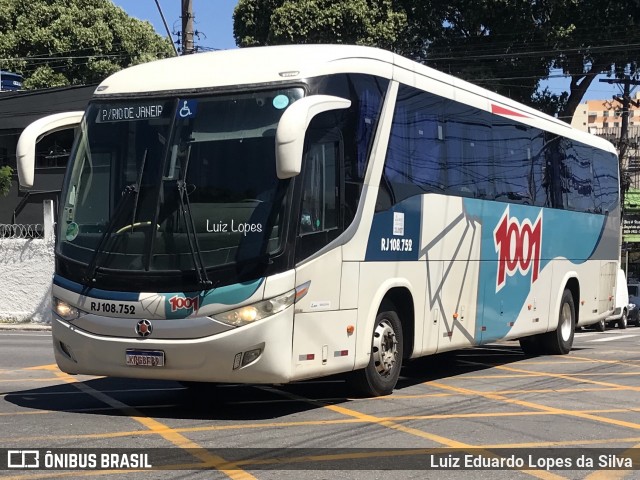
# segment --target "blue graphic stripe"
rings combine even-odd
[[[494,230],[507,209],[509,218],[521,225],[526,218],[533,226],[540,214],[542,221],[539,275],[556,259],[563,258],[576,265],[582,264],[590,259],[602,238],[606,220],[606,216],[524,205],[490,202],[474,199],[464,199],[465,216],[482,224],[481,252],[480,258],[485,261],[480,262],[477,308],[478,313],[475,336],[478,343],[485,343],[505,337],[511,329],[532,289],[534,263],[525,274],[517,273],[506,277],[504,285],[497,289],[497,274],[499,266],[499,260],[494,237]],[[504,247],[511,253],[511,237]],[[527,252],[528,259],[533,252]]]
[[[207,291],[164,293],[160,294],[164,297],[165,303],[165,316],[172,319],[185,318],[194,313],[195,309],[200,309],[205,306],[213,304],[220,304],[232,306],[243,302],[252,296],[264,282],[265,278],[260,278],[253,281],[228,285]],[[178,298],[190,301],[180,308],[172,308],[171,301],[179,302]]]
[[[98,299],[124,301],[139,301],[139,292],[131,292],[109,291],[95,288],[91,288],[64,278],[58,275],[54,275],[53,283],[58,286],[67,290],[86,296]]]

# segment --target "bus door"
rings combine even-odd
[[[344,188],[342,143],[341,130],[334,128],[318,128],[325,118],[333,116],[333,112],[327,112],[314,119],[308,132],[298,193],[297,208],[293,209],[297,227],[295,252],[296,270],[296,285],[310,284],[307,295],[297,302],[294,323],[293,356],[292,360],[294,377],[298,379],[353,369],[355,349],[355,335],[348,333],[348,325],[355,325],[356,309],[341,310],[341,294],[349,290],[356,294],[357,285],[342,289],[342,250],[340,246],[326,250],[327,246],[343,232],[343,211],[341,207]]]

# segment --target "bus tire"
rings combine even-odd
[[[558,326],[556,330],[544,334],[542,338],[544,347],[546,353],[556,355],[561,355],[569,353],[572,347],[574,336],[576,321],[575,307],[573,297],[569,289],[564,289],[559,312]]]
[[[539,335],[532,335],[532,336],[520,338],[519,340],[520,346],[523,352],[527,355],[536,356],[542,353],[542,349],[541,340]]]
[[[595,330],[599,332],[604,332],[606,329],[606,323],[604,319],[602,319],[594,325]]]
[[[368,365],[364,369],[353,371],[350,383],[353,388],[363,395],[375,397],[391,394],[396,385],[401,370],[403,354],[403,338],[402,325],[394,306],[390,302],[384,301],[381,306],[376,318],[373,329],[371,353]]]

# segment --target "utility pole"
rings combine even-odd
[[[640,85],[640,81],[631,79],[630,75],[626,75],[623,79],[618,80],[608,79],[600,79],[600,82],[612,84],[623,84],[623,92],[622,97],[614,95],[612,99],[621,104],[622,108],[622,118],[620,138],[618,144],[619,157],[620,189],[621,232],[623,240],[623,248],[626,254],[625,265],[625,273],[628,277],[628,268],[630,249],[625,245],[624,238],[625,196],[631,185],[631,181],[628,170],[625,166],[627,163],[626,158],[629,145],[628,135],[629,115],[629,109],[630,105],[639,106],[639,102],[635,101],[631,99],[631,85],[635,86]]]
[[[195,52],[194,43],[194,32],[193,17],[194,19],[192,0],[182,0],[182,55],[192,54]]]
[[[640,85],[640,81],[633,79],[627,74],[623,79],[616,80],[612,79],[600,79],[599,81],[605,83],[623,85],[623,93],[621,97],[616,95],[612,96],[614,100],[621,104],[622,108],[622,118],[620,138],[618,144],[619,158],[621,177],[621,201],[624,206],[624,195],[630,186],[630,181],[627,177],[627,169],[623,167],[626,163],[626,158],[629,145],[628,135],[629,115],[629,110],[630,104],[640,108],[640,103],[631,99],[631,85],[635,86]]]

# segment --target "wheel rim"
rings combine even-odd
[[[375,368],[380,376],[385,377],[391,374],[397,362],[398,344],[393,326],[389,320],[383,319],[376,327],[373,336],[373,357]]]
[[[560,321],[561,323],[560,330],[563,341],[567,342],[570,338],[571,334],[571,329],[572,325],[571,319],[572,317],[570,305],[568,303],[564,303],[561,310]]]

